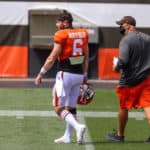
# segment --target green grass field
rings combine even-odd
[[[112,118],[86,117],[84,119],[88,128],[89,134],[91,138],[91,141],[87,141],[86,145],[77,145],[75,142],[75,132],[73,135],[73,144],[54,144],[53,141],[56,137],[57,138],[63,134],[65,126],[65,124],[60,118],[53,116],[54,117],[28,116],[21,116],[21,117],[6,115],[2,115],[2,111],[11,111],[13,112],[17,110],[22,111],[53,111],[51,101],[52,97],[51,94],[51,90],[46,88],[19,88],[13,88],[0,88],[0,150],[71,150],[91,150],[88,146],[92,145],[95,150],[142,150],[149,150],[150,145],[142,143],[150,134],[150,128],[145,120],[147,119],[137,120],[134,118],[130,118],[126,130],[126,142],[122,144],[109,142],[105,139],[106,134],[116,128],[117,119],[116,117]],[[87,106],[78,106],[78,110],[82,111],[86,114],[87,111],[98,112],[117,112],[118,107],[117,98],[114,90],[108,90],[96,89],[95,97],[93,102]],[[137,111],[142,112],[142,109]]]

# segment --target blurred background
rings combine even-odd
[[[123,17],[123,16],[130,15],[136,18],[137,22],[137,28],[141,31],[150,34],[150,22],[149,18],[150,10],[150,0],[81,0],[16,0],[14,1],[10,0],[0,1],[0,68],[0,77],[7,78],[32,78],[36,76],[45,60],[51,51],[53,46],[53,36],[57,29],[55,28],[56,19],[63,9],[65,9],[72,13],[74,20],[73,25],[77,28],[87,28],[90,36],[89,43],[90,53],[90,57],[88,77],[91,79],[118,79],[120,75],[116,73],[112,72],[112,60],[114,56],[118,57],[118,47],[121,36],[118,30],[118,26],[114,23]],[[57,65],[57,60],[52,69],[47,73],[46,77],[54,78],[55,76]]]

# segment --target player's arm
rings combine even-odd
[[[47,58],[43,66],[43,67],[46,71],[50,69],[53,65],[55,61],[61,52],[61,45],[57,43],[56,44],[55,42],[54,47],[52,51],[48,57]]]
[[[55,61],[61,52],[61,45],[58,43],[54,43],[54,47],[52,51],[48,57],[47,58],[45,62],[40,71],[35,80],[35,84],[37,85],[40,84],[43,76],[53,65]]]
[[[83,66],[83,73],[87,73],[88,69],[89,57],[89,49],[87,44],[87,49],[85,53],[85,56]]]
[[[86,81],[87,79],[87,75],[89,62],[89,52],[88,43],[87,45],[87,49],[86,49],[84,61],[83,66],[83,71],[85,78]]]

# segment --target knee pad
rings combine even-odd
[[[69,113],[68,109],[67,111],[64,107],[62,108],[60,108],[57,112],[58,116],[62,118],[62,119],[66,119],[65,118]]]
[[[73,109],[69,109],[69,111],[72,115],[76,115],[77,113],[77,112],[76,108],[71,108]]]

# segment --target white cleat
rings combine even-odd
[[[77,134],[76,132],[77,138],[77,143],[79,144],[83,144],[83,137],[86,129],[85,125],[80,125],[77,130]]]
[[[68,138],[66,138],[63,136],[59,138],[54,140],[54,143],[63,143],[67,144],[71,143],[70,139]]]

